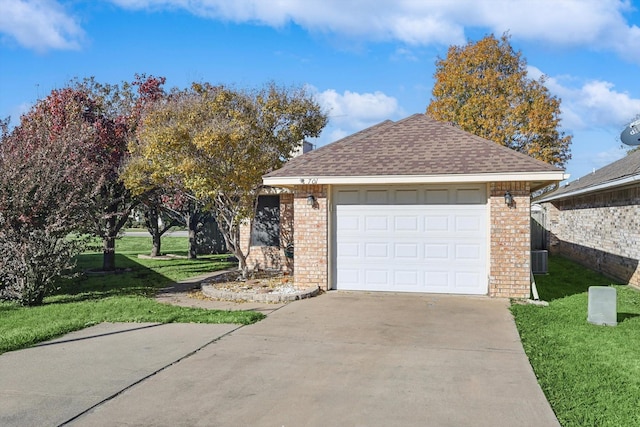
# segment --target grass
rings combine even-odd
[[[263,314],[251,311],[223,311],[181,307],[158,303],[153,297],[157,290],[179,280],[234,266],[226,261],[227,255],[204,256],[196,260],[178,259],[167,261],[138,259],[138,253],[149,253],[152,241],[146,237],[124,237],[116,242],[116,266],[127,271],[110,275],[86,275],[61,281],[60,288],[55,295],[46,298],[44,305],[37,307],[23,307],[9,302],[0,302],[0,353],[15,350],[102,322],[223,323],[250,324],[265,318]],[[173,237],[162,237],[163,253],[187,255],[187,238]],[[78,256],[78,271],[101,268],[102,253],[86,253]]]
[[[536,282],[541,299],[548,301],[550,306],[515,305],[511,307],[526,352],[540,384],[562,426],[640,426],[640,291],[627,286],[613,285],[610,279],[563,258],[553,257],[549,260],[549,275],[536,275]],[[593,325],[587,322],[588,296],[588,286],[615,286],[617,293],[618,325],[614,327]]]

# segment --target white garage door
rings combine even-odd
[[[487,294],[487,199],[484,185],[474,187],[367,189],[339,189],[334,192],[335,210],[335,249],[336,255],[335,288],[345,290],[355,290],[475,294]]]

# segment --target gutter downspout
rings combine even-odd
[[[532,273],[532,269],[530,275],[531,285],[531,289],[533,296],[533,300],[535,301],[539,301],[539,295],[537,289],[533,272]]]

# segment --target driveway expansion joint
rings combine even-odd
[[[247,325],[239,325],[239,326],[221,335],[217,336],[194,350],[167,364],[128,385],[120,390],[103,399],[97,403],[77,414],[71,418],[58,425],[60,427],[66,426],[75,421],[99,407],[112,400],[158,374],[159,373],[176,364],[189,358],[214,343]]]

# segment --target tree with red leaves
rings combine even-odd
[[[0,142],[0,298],[15,300],[24,305],[40,305],[44,297],[55,289],[56,279],[72,270],[74,256],[84,248],[86,241],[78,237],[68,238],[84,222],[84,212],[91,210],[92,198],[98,194],[103,182],[102,172],[94,167],[99,151],[97,129],[85,119],[86,107],[92,103],[84,94],[67,88],[53,91],[48,97],[40,101],[26,114],[22,116],[20,125],[8,132],[8,119],[2,123],[2,134]]]
[[[86,119],[96,128],[100,150],[95,162],[96,168],[102,171],[104,177],[101,190],[93,199],[93,209],[88,211],[86,219],[91,225],[90,231],[103,240],[103,271],[115,271],[115,242],[133,209],[147,196],[143,193],[134,196],[125,185],[120,175],[129,155],[128,150],[128,141],[134,137],[139,121],[146,107],[164,97],[162,86],[165,82],[164,78],[136,74],[133,84],[123,83],[122,86],[97,83],[93,78],[80,82],[76,81],[73,86],[77,90],[87,94],[93,102],[85,112]]]
[[[81,240],[67,238],[72,231],[89,232],[103,239],[103,270],[115,270],[115,240],[132,210],[140,201],[126,189],[120,177],[120,171],[128,156],[127,142],[135,132],[142,113],[148,104],[155,102],[162,96],[163,78],[148,77],[138,75],[133,84],[103,85],[92,79],[72,82],[68,87],[54,91],[46,98],[38,102],[22,117],[19,125],[9,133],[8,121],[2,122],[2,138],[0,146],[0,297],[20,300],[25,305],[41,304],[44,296],[51,291],[57,277],[70,269],[73,257],[82,247]]]

